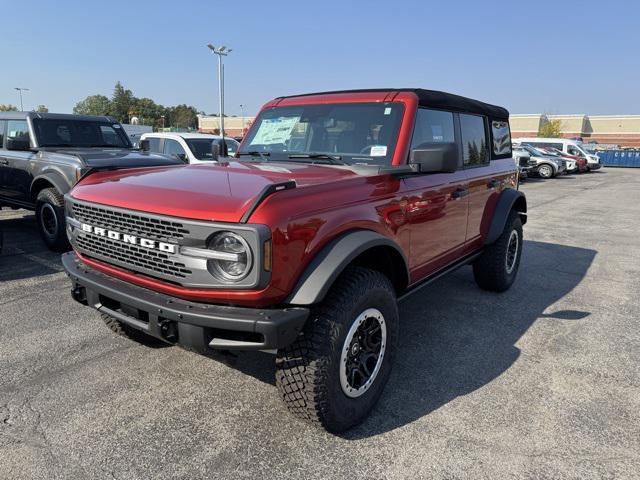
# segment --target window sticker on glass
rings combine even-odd
[[[383,145],[375,145],[371,147],[370,156],[386,156],[387,152],[387,146]]]
[[[391,107],[386,107],[384,110],[384,115],[390,115],[392,110]]]
[[[264,119],[261,124],[259,130],[251,143],[256,144],[268,145],[284,143],[290,138],[292,131],[301,118],[298,116],[296,117],[282,117],[270,119]]]
[[[433,141],[436,142],[440,142],[444,141],[444,136],[443,129],[441,125],[433,125],[431,126]]]

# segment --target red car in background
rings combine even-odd
[[[570,159],[575,161],[578,168],[578,172],[582,173],[588,171],[588,163],[586,158],[574,155],[567,154],[560,150],[556,148],[548,148],[547,151],[560,155],[561,157]]]

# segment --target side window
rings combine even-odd
[[[237,151],[239,144],[239,143],[234,140],[225,139],[226,147],[227,147],[227,151],[229,155],[233,155]]]
[[[0,148],[1,150],[4,146],[4,136],[6,124],[6,121],[4,120],[0,120]]]
[[[493,120],[492,125],[493,151],[494,155],[506,155],[511,153],[511,139],[508,121],[497,121]]]
[[[463,150],[463,162],[465,166],[476,166],[489,162],[487,139],[486,124],[484,117],[476,115],[464,114],[460,114],[461,135]]]
[[[15,139],[20,140],[29,140],[28,126],[26,120],[7,120],[7,138]]]
[[[411,145],[411,149],[420,148],[420,144],[428,143],[455,142],[453,114],[450,112],[426,109],[418,109]]]
[[[165,139],[164,146],[164,153],[170,155],[176,156],[181,155],[185,155],[186,153],[182,146],[180,145],[178,141],[170,139]]]
[[[567,153],[570,155],[579,156],[583,156],[583,154],[579,149],[572,145],[568,145],[567,148]]]
[[[160,138],[152,137],[147,139],[149,142],[149,149],[151,152],[155,152],[160,153]]]

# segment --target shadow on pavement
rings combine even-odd
[[[23,216],[18,216],[6,218],[0,218],[1,226],[3,231],[4,243],[0,259],[0,282],[23,279],[56,273],[63,271],[59,253],[49,251],[40,237],[38,232],[34,214],[26,211]]]
[[[545,313],[549,307],[577,287],[585,276],[597,252],[592,250],[548,243],[527,241],[519,275],[513,287],[507,293],[499,294],[482,291],[475,284],[470,267],[466,267],[411,296],[400,305],[401,332],[394,371],[378,405],[364,423],[343,435],[346,439],[357,439],[380,434],[401,427],[426,415],[460,396],[475,391],[501,375],[518,359],[520,352],[515,345],[537,319],[542,318],[560,321],[579,321],[589,316],[591,312],[572,310],[557,310]],[[234,354],[217,353],[210,356],[265,383],[274,384],[274,360],[272,355],[258,352],[245,352]]]

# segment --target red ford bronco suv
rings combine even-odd
[[[507,110],[457,95],[420,89],[381,89],[321,93],[278,98],[265,105],[233,158],[218,157],[220,145],[214,145],[212,153],[219,163],[93,173],[78,183],[66,197],[68,235],[74,250],[62,257],[71,281],[73,299],[97,309],[112,331],[142,341],[158,339],[197,351],[251,349],[276,352],[276,384],[290,412],[336,433],[363,421],[383,392],[396,353],[399,324],[397,300],[461,265],[471,264],[479,287],[497,292],[508,289],[517,275],[523,245],[522,226],[526,220],[526,199],[517,189],[517,172],[512,157]]]

